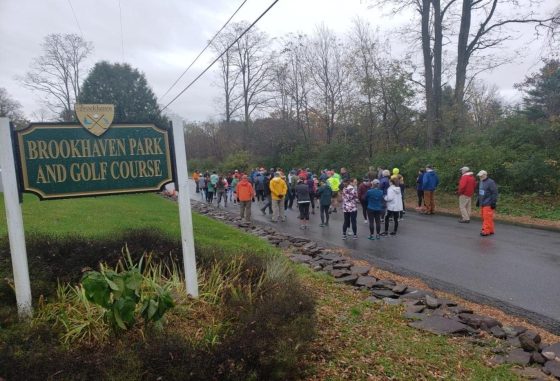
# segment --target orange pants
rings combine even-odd
[[[434,191],[424,191],[424,201],[426,208],[426,214],[433,214],[435,209],[435,198]]]
[[[482,206],[481,209],[482,227],[482,231],[480,231],[484,234],[490,234],[495,232],[494,229],[494,210],[489,206]]]

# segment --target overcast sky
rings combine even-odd
[[[160,97],[196,56],[211,37],[240,5],[242,0],[158,0],[0,0],[0,87],[4,87],[12,97],[21,103],[28,118],[41,107],[41,96],[22,87],[15,78],[24,75],[33,58],[40,55],[43,38],[49,33],[76,33],[94,44],[94,51],[88,62],[88,68],[98,61],[127,62],[143,72],[156,95]],[[372,6],[373,1],[359,0],[280,0],[257,25],[272,37],[279,37],[291,32],[313,33],[316,25],[323,23],[340,34],[346,33],[355,17],[360,16],[389,36],[396,35],[393,31],[409,19],[411,15],[391,16]],[[522,47],[523,53],[513,62],[481,77],[486,83],[497,85],[505,100],[510,102],[520,97],[512,85],[522,80],[525,75],[538,69],[542,50],[542,40],[527,45],[528,39],[523,37],[508,43],[506,52]],[[216,73],[211,71],[172,105],[172,110],[190,121],[217,117],[219,89],[211,84],[216,80]],[[252,22],[272,1],[248,0],[233,21],[246,20]],[[215,57],[208,51],[169,95],[159,101],[164,105]],[[552,9],[559,0],[544,0],[540,9]],[[519,29],[515,32],[520,36],[531,34],[532,28]],[[393,51],[399,52],[398,41],[397,37]],[[77,18],[76,22],[72,13],[73,8]]]

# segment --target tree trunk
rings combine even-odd
[[[431,0],[422,0],[421,18],[422,32],[422,46],[424,65],[425,93],[426,103],[426,130],[427,148],[432,148],[434,143],[433,128],[435,120],[435,112],[433,100],[434,99],[433,86],[432,57],[431,53],[430,18],[430,14]]]

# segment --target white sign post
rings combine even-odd
[[[32,316],[32,306],[31,291],[22,215],[17,185],[17,181],[11,136],[9,118],[0,118],[0,163],[2,170],[2,178],[4,190],[4,199],[6,214],[14,279],[16,299],[20,318],[27,318]]]
[[[186,152],[184,135],[183,122],[180,118],[175,117],[172,121],[173,129],[173,135],[175,154],[175,158],[177,173],[177,184],[179,191],[178,199],[181,233],[182,246],[186,287],[187,293],[194,297],[198,297],[198,285],[196,264],[194,242],[193,226],[191,209]]]

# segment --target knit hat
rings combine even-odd
[[[399,169],[397,168],[393,168],[393,174],[395,175],[399,174]]]

